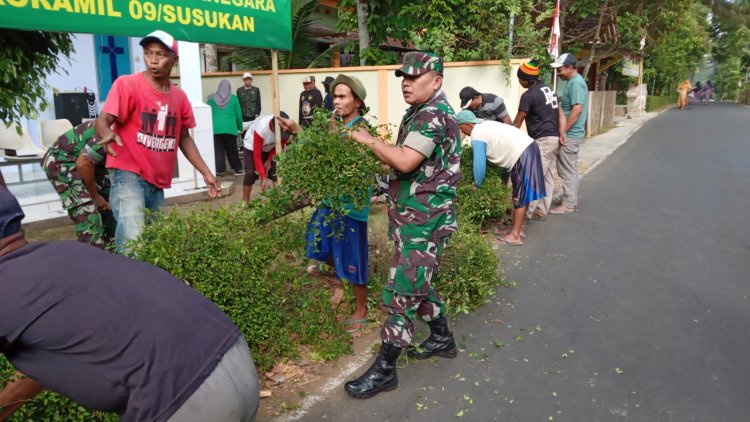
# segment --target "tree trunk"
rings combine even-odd
[[[367,23],[370,13],[370,6],[368,0],[356,0],[357,8],[359,39],[360,61],[361,66],[366,66],[366,57],[361,53],[370,47],[370,36]]]
[[[218,58],[218,54],[217,49],[215,44],[210,44],[206,43],[208,44],[204,44],[205,66],[206,66],[205,71],[208,72],[215,72],[219,71]]]

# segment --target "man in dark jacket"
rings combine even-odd
[[[315,80],[314,76],[309,76],[304,78],[303,83],[304,91],[300,94],[299,105],[299,123],[302,128],[305,128],[310,126],[312,122],[314,108],[319,108],[323,106],[323,97],[319,89],[315,88]]]

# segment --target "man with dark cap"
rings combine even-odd
[[[452,233],[457,230],[455,207],[456,187],[460,177],[460,136],[454,113],[441,89],[443,80],[443,61],[441,57],[429,53],[411,52],[404,56],[402,67],[396,71],[396,77],[403,77],[401,85],[404,100],[411,106],[403,117],[395,146],[390,146],[364,129],[351,132],[354,140],[369,147],[378,158],[392,169],[388,192],[390,205],[389,210],[390,236],[396,245],[388,280],[385,284],[382,295],[383,306],[389,315],[381,330],[381,348],[376,360],[364,374],[345,385],[346,392],[356,398],[366,398],[397,387],[396,362],[403,349],[410,346],[414,330],[413,320],[418,317],[427,322],[430,329],[430,336],[419,347],[407,349],[408,356],[417,359],[426,359],[434,356],[453,358],[457,356],[457,347],[445,316],[445,305],[433,284],[439,268],[440,258]]]
[[[577,71],[577,61],[574,54],[566,53],[559,56],[551,66],[556,69],[558,77],[567,82],[561,95],[561,106],[566,118],[566,124],[561,126],[566,137],[562,141],[557,157],[557,165],[558,173],[562,181],[563,194],[562,199],[562,204],[550,210],[550,214],[566,214],[574,212],[577,204],[579,176],[578,161],[578,154],[580,146],[584,139],[589,97],[588,88],[583,78]]]
[[[565,134],[560,128],[565,126],[566,119],[556,95],[552,90],[539,80],[539,64],[533,60],[520,65],[517,74],[521,86],[527,89],[520,98],[519,109],[513,123],[519,129],[525,120],[528,134],[538,145],[541,157],[541,164],[544,177],[545,190],[547,194],[542,200],[535,200],[530,203],[526,212],[526,218],[537,220],[545,220],[550,208],[554,183],[553,167],[560,145],[565,141]]]
[[[323,106],[323,98],[321,92],[315,85],[315,76],[308,76],[303,79],[303,91],[300,95],[299,104],[299,117],[298,121],[302,128],[309,127],[312,123],[314,109]]]
[[[512,122],[503,100],[499,96],[489,93],[480,93],[472,87],[468,86],[460,91],[461,108],[470,110],[479,118],[496,121],[508,124],[512,124]]]
[[[177,158],[177,148],[181,150],[189,162],[201,173],[208,188],[208,195],[213,199],[221,194],[221,186],[204,161],[189,131],[196,124],[191,105],[185,93],[170,81],[170,73],[178,58],[177,41],[166,32],[157,30],[141,40],[146,71],[120,77],[115,81],[95,125],[97,134],[108,153],[106,165],[110,170],[111,187],[110,202],[117,224],[115,243],[118,252],[125,252],[127,241],[137,238],[141,234],[146,218],[145,210],[160,211],[164,201],[164,189],[170,188]]]
[[[324,106],[327,110],[332,111],[334,110],[333,96],[330,90],[331,83],[334,81],[334,78],[330,76],[327,76],[322,83],[325,89],[326,94],[324,100]]]
[[[16,374],[0,393],[0,421],[4,419],[45,388],[55,391],[90,409],[118,413],[121,421],[216,422],[254,421],[258,407],[259,395],[257,375],[247,343],[233,322],[212,303],[181,281],[157,267],[71,241],[27,243],[20,224],[24,214],[16,199],[6,188],[0,187],[0,350],[16,369]]]

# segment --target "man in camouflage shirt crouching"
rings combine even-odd
[[[443,59],[430,53],[410,52],[405,55],[403,65],[396,73],[402,79],[402,92],[406,103],[411,104],[400,124],[396,147],[387,145],[364,130],[351,134],[356,141],[368,146],[392,171],[388,192],[390,203],[389,214],[391,239],[396,243],[388,280],[382,293],[383,305],[389,316],[381,330],[382,350],[373,364],[359,379],[347,382],[344,389],[355,398],[366,398],[397,387],[396,362],[404,347],[411,358],[424,359],[434,356],[453,358],[457,355],[457,348],[444,314],[444,304],[433,284],[438,271],[441,255],[451,234],[457,230],[455,209],[456,187],[459,180],[460,133],[453,111],[441,89],[443,77]],[[431,335],[417,348],[410,347],[414,329],[413,321],[417,316],[429,324]]]
[[[63,207],[75,224],[77,240],[103,249],[113,239],[116,224],[108,202],[110,183],[104,166],[106,154],[102,146],[96,144],[94,121],[92,120],[71,129],[59,137],[46,153],[42,161],[44,171],[61,199]],[[93,172],[92,183],[85,183],[83,175],[85,169]]]

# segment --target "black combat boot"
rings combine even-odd
[[[381,392],[395,389],[398,384],[396,369],[396,362],[401,353],[402,349],[396,346],[386,343],[382,343],[379,355],[369,369],[361,376],[355,380],[347,382],[345,385],[346,392],[353,397],[361,399],[372,397]]]
[[[453,335],[448,326],[447,318],[443,316],[433,321],[428,322],[430,329],[430,335],[420,346],[421,351],[418,351],[415,347],[411,346],[407,349],[407,355],[411,358],[420,360],[429,358],[433,356],[437,356],[447,358],[455,358],[457,355],[457,347],[454,340]]]

